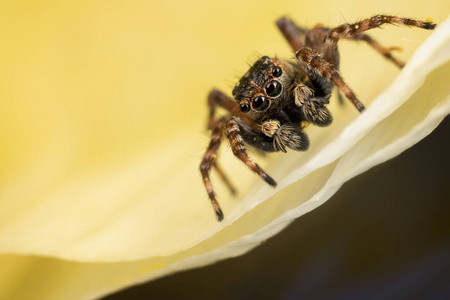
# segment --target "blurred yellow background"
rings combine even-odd
[[[311,26],[318,22],[334,26],[346,21],[353,21],[378,13],[390,13],[424,19],[431,17],[438,23],[448,16],[448,11],[436,7],[450,7],[446,1],[436,1],[413,5],[408,1],[378,1],[371,3],[348,1],[267,1],[128,1],[8,1],[1,4],[0,33],[2,37],[1,73],[0,84],[2,107],[0,113],[0,137],[2,141],[2,154],[0,158],[0,178],[4,185],[20,168],[29,169],[29,164],[38,164],[37,157],[43,167],[30,176],[41,184],[55,184],[54,180],[62,180],[74,173],[116,160],[123,160],[147,153],[156,145],[160,145],[180,134],[192,131],[202,134],[206,111],[206,95],[211,88],[217,87],[228,93],[236,78],[244,72],[257,53],[290,57],[290,50],[273,23],[281,15],[288,15],[302,25]],[[383,40],[392,41],[395,35],[395,44],[404,47],[401,57],[408,57],[419,41],[407,41],[412,30],[392,27],[371,33]],[[364,86],[360,88],[353,69],[343,75],[358,86],[358,94],[365,98]],[[366,62],[365,57],[349,56],[343,51],[343,69],[351,57],[362,63]],[[369,52],[371,60],[385,62],[377,54]],[[370,83],[377,74],[369,74],[364,80]],[[429,33],[420,31],[419,36],[426,37]],[[52,161],[51,169],[43,161]]]

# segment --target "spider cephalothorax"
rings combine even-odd
[[[412,26],[427,29],[434,29],[436,25],[430,22],[424,22],[392,16],[378,15],[353,24],[344,24],[333,29],[320,26],[307,30],[297,26],[287,18],[282,18],[277,21],[277,25],[295,53],[295,62],[264,56],[257,60],[239,81],[232,91],[233,99],[215,89],[209,94],[208,101],[210,110],[208,127],[212,130],[211,141],[200,165],[200,169],[206,189],[219,221],[223,219],[223,214],[217,201],[209,176],[210,169],[214,166],[233,194],[234,189],[216,162],[216,155],[223,137],[226,136],[230,144],[233,154],[270,185],[276,187],[276,182],[257,165],[246,153],[245,144],[266,152],[287,151],[287,148],[298,151],[306,151],[309,146],[309,139],[303,130],[305,122],[318,126],[329,126],[332,121],[332,116],[326,106],[329,102],[332,90],[335,86],[347,97],[360,112],[364,110],[363,105],[339,74],[339,55],[336,43],[341,39],[346,39],[366,42],[381,54],[401,68],[404,64],[394,58],[390,52],[398,48],[384,48],[363,32],[370,29],[379,27],[384,24],[396,24]],[[229,111],[229,115],[219,118],[215,118],[215,109],[217,105]]]
[[[292,85],[292,67],[279,59],[263,56],[255,62],[248,71],[239,81],[233,90],[232,94],[235,100],[239,105],[241,112],[249,114],[252,118],[256,120],[262,117],[268,112],[275,110],[287,93],[286,89]]]

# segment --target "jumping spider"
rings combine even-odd
[[[286,152],[287,148],[298,151],[306,151],[309,146],[309,140],[301,125],[311,123],[317,126],[329,126],[332,122],[332,116],[327,107],[334,85],[350,100],[359,112],[364,111],[364,106],[355,95],[339,74],[339,53],[337,47],[338,41],[343,38],[355,41],[365,41],[383,56],[401,68],[403,64],[392,56],[390,52],[399,48],[385,48],[363,32],[387,24],[406,25],[431,30],[435,28],[437,24],[387,15],[379,15],[351,24],[344,24],[335,28],[329,28],[318,25],[310,30],[299,27],[285,17],[278,20],[276,24],[295,53],[295,62],[264,56],[257,60],[235,86],[232,92],[233,99],[215,89],[208,96],[209,114],[208,129],[212,130],[210,143],[200,165],[201,174],[209,197],[219,221],[224,217],[215,195],[209,176],[211,168],[215,167],[218,173],[233,194],[236,192],[216,162],[216,155],[224,134],[229,141],[233,154],[272,187],[277,186],[276,182],[257,165],[246,153],[245,144],[266,152]],[[215,119],[215,110],[218,105],[230,113],[223,117]]]

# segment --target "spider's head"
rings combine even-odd
[[[254,63],[243,77],[239,81],[233,89],[232,94],[237,103],[239,104],[241,112],[245,113],[254,112],[252,113],[264,112],[277,107],[286,89],[285,84],[289,76],[287,74],[291,70],[287,70],[287,64],[277,58],[270,58],[266,56],[263,56]]]

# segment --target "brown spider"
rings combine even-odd
[[[224,134],[228,140],[234,155],[273,188],[278,184],[257,165],[246,153],[245,144],[266,152],[286,151],[286,147],[298,151],[306,151],[309,146],[309,140],[303,129],[302,124],[311,123],[317,126],[329,126],[333,117],[327,108],[333,87],[336,86],[353,104],[361,113],[365,108],[339,74],[339,54],[336,43],[342,38],[357,41],[361,40],[366,42],[386,58],[401,68],[403,64],[392,56],[390,52],[399,48],[384,48],[363,32],[370,29],[379,27],[384,24],[395,24],[411,26],[432,30],[437,24],[387,15],[378,15],[352,24],[344,24],[332,29],[318,25],[310,30],[299,27],[285,17],[278,20],[277,25],[295,53],[295,62],[264,56],[257,60],[235,86],[232,92],[234,100],[217,90],[212,90],[208,97],[209,113],[208,129],[212,130],[210,143],[200,165],[201,174],[209,197],[219,221],[224,217],[215,195],[209,176],[211,168],[215,167],[218,173],[233,194],[236,192],[216,162],[216,155]],[[216,120],[215,115],[216,105],[225,108],[229,114]]]

